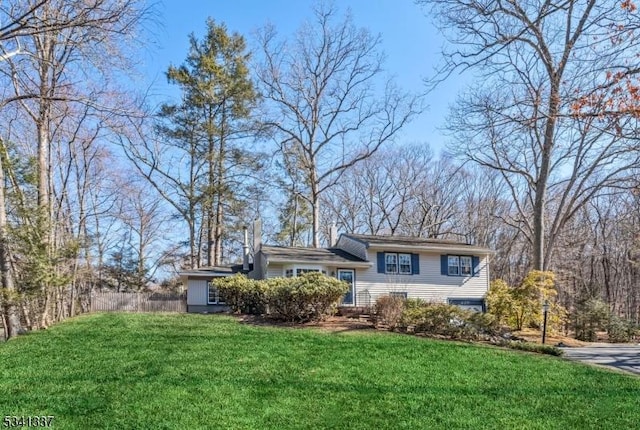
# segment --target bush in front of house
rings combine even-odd
[[[389,295],[379,296],[375,303],[374,324],[388,327],[392,330],[397,328],[407,330],[417,334],[421,334],[446,337],[454,339],[477,340],[489,340],[499,334],[499,325],[493,315],[465,310],[457,306],[443,303],[431,303],[418,299],[405,299]]]
[[[441,303],[430,303],[422,306],[413,307],[405,310],[402,315],[401,322],[402,326],[406,327],[413,326],[414,333],[419,333],[443,336],[453,338],[462,338],[464,333],[464,326],[466,321],[470,316],[470,312],[462,309],[457,306]]]
[[[272,278],[262,282],[266,282],[266,300],[269,316],[291,322],[320,321],[335,311],[337,303],[348,290],[348,284],[333,277],[329,277],[318,272],[309,272],[297,277],[285,278]]]
[[[236,313],[253,314],[259,315],[265,313],[266,297],[266,286],[263,282],[250,279],[242,274],[221,278],[214,281],[214,284],[218,290],[221,296],[232,311]]]
[[[392,330],[397,327],[400,321],[401,317],[406,305],[406,299],[396,296],[386,295],[378,297],[374,306],[373,322],[376,326],[381,325],[385,326]]]
[[[441,303],[423,303],[409,304],[405,307],[400,320],[400,327],[413,328],[413,333],[448,337],[453,339],[476,340],[487,340],[497,335],[499,331],[499,325],[493,315],[463,309],[457,306]]]

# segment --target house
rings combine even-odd
[[[223,310],[224,304],[210,281],[217,277],[241,273],[255,279],[297,276],[308,271],[318,271],[345,281],[351,286],[340,306],[359,308],[372,306],[380,295],[392,295],[408,298],[419,298],[427,301],[447,303],[478,311],[485,311],[484,298],[489,287],[489,259],[492,253],[489,249],[469,244],[446,240],[396,236],[382,236],[351,234],[341,234],[337,240],[330,239],[334,246],[319,249],[313,248],[271,246],[261,244],[259,227],[254,229],[254,264],[249,264],[248,243],[245,229],[244,262],[240,265],[208,268],[182,272],[182,276],[187,288],[187,303],[189,312],[213,312]]]

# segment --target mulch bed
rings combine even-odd
[[[270,326],[294,328],[307,328],[311,327],[332,332],[341,332],[359,330],[375,330],[374,326],[372,323],[358,319],[335,316],[330,317],[323,321],[318,322],[296,323],[280,321],[255,315],[237,315],[236,317],[241,323],[262,326]]]

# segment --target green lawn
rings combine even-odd
[[[54,428],[245,429],[327,428],[332,429],[447,429],[470,428],[511,429],[628,429],[640,426],[640,378],[605,371],[551,357],[379,332],[326,333],[317,330],[262,327],[240,324],[228,316],[172,314],[97,314],[75,318],[42,332],[34,333],[0,345],[0,419],[4,415],[54,415]]]

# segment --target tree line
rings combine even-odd
[[[381,39],[330,4],[317,4],[295,34],[281,36],[273,26],[264,26],[251,41],[209,17],[203,37],[192,34],[183,64],[167,66],[166,77],[180,97],[158,103],[144,95],[145,84],[127,73],[136,67],[133,45],[144,43],[146,28],[158,19],[152,6],[141,0],[34,0],[5,2],[0,13],[0,78],[5,88],[0,103],[0,256],[2,319],[8,337],[84,312],[92,289],[138,290],[158,281],[157,273],[224,264],[239,258],[242,226],[262,217],[267,240],[284,245],[317,247],[327,244],[332,223],[342,232],[401,235],[454,239],[495,249],[490,275],[516,286],[531,269],[555,271],[560,303],[570,310],[596,297],[605,301],[613,313],[638,322],[640,195],[637,126],[637,12],[633,2],[566,1],[561,4],[451,0],[419,1],[419,6],[447,37],[440,68],[419,94],[404,90],[386,75]],[[443,153],[435,154],[426,143],[401,142],[401,131],[431,103],[425,89],[460,72],[472,75],[474,83],[460,94],[445,125],[451,140]]]

